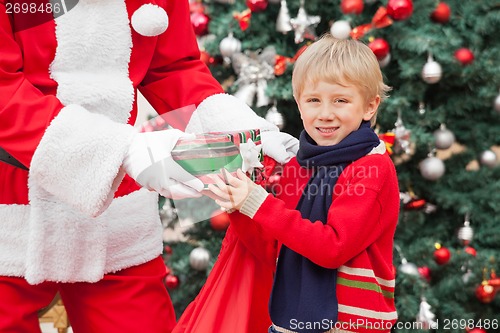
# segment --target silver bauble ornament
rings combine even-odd
[[[352,29],[349,22],[344,20],[338,20],[340,21],[335,21],[332,25],[330,29],[330,32],[332,36],[338,39],[346,39],[350,37],[350,34]]]
[[[219,45],[220,52],[223,57],[225,57],[229,58],[233,56],[233,54],[241,52],[241,43],[238,39],[234,37],[232,33],[229,33],[229,35],[223,39],[221,41]]]
[[[418,267],[413,263],[409,262],[404,258],[402,259],[402,263],[399,267],[399,271],[406,274],[415,276],[419,276]]]
[[[472,227],[470,227],[470,223],[469,221],[465,221],[463,226],[458,230],[458,232],[457,236],[463,246],[469,245],[473,238],[474,234]]]
[[[421,174],[424,178],[428,180],[435,181],[442,177],[445,172],[445,166],[442,160],[434,156],[430,156],[420,162],[419,167]]]
[[[281,5],[276,22],[276,31],[286,34],[288,32],[293,30],[292,26],[290,22],[290,16],[286,0],[281,0]]]
[[[275,125],[281,130],[284,128],[285,123],[283,115],[279,112],[275,104],[266,112],[265,119],[269,122]]]
[[[467,271],[463,274],[462,279],[462,280],[465,284],[469,283],[474,276],[474,274],[471,269],[467,269]]]
[[[411,147],[412,143],[411,138],[411,130],[406,128],[402,119],[401,111],[398,109],[398,117],[395,123],[395,127],[392,131],[395,135],[395,141],[393,149],[395,154],[403,153],[406,154],[411,154]]]
[[[500,93],[496,98],[494,102],[494,108],[496,112],[500,113]]]
[[[481,165],[491,168],[495,167],[497,163],[497,157],[495,153],[491,150],[486,150],[481,153],[479,158]]]
[[[425,104],[425,103],[421,101],[420,103],[419,101],[419,104],[418,111],[420,115],[424,115],[426,113]]]
[[[455,136],[453,132],[448,129],[447,129],[445,124],[441,124],[440,128],[433,133],[435,141],[435,147],[438,149],[447,149],[451,147],[455,141]]]
[[[378,61],[379,62],[379,66],[382,68],[386,67],[390,62],[391,58],[391,54],[389,52],[384,58]]]
[[[206,270],[209,264],[210,260],[210,253],[205,248],[201,247],[196,247],[198,248],[193,249],[190,254],[189,257],[189,262],[191,267],[196,270],[201,271]]]
[[[442,76],[442,70],[441,65],[432,58],[432,55],[429,55],[427,62],[424,66],[421,74],[424,81],[429,84],[434,84],[438,82],[441,78]]]

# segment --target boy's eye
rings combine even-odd
[[[347,100],[340,98],[338,98],[333,101],[336,103],[347,103]]]
[[[309,98],[305,101],[309,103],[314,103],[319,102],[319,99],[317,98]]]

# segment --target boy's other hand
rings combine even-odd
[[[237,172],[237,178],[225,170],[222,170],[222,174],[213,177],[215,184],[210,184],[208,188],[213,193],[221,199],[215,200],[215,203],[226,209],[235,209],[239,210],[251,192],[257,185],[249,178],[245,174],[242,170],[238,169]]]

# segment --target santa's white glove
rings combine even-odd
[[[168,198],[177,199],[181,199],[191,197],[199,197],[204,186],[202,182],[185,170],[177,163],[172,159],[171,152],[177,142],[181,138],[194,138],[194,134],[188,134],[176,129],[139,133],[136,134],[125,158],[123,162],[123,166],[126,172],[141,185],[149,190],[153,190]]]
[[[298,139],[294,137],[289,134],[283,132],[273,131],[265,131],[261,132],[262,150],[264,155],[266,155],[272,158],[281,164],[287,163],[290,159],[296,155],[299,147],[299,143]]]

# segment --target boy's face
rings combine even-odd
[[[323,81],[319,81],[316,85],[310,84],[306,84],[297,102],[305,130],[314,141],[320,146],[327,146],[337,144],[352,132],[358,129],[363,120],[370,120],[375,113],[380,103],[380,97],[378,96],[370,101],[366,101],[358,88],[354,85],[344,86]]]

